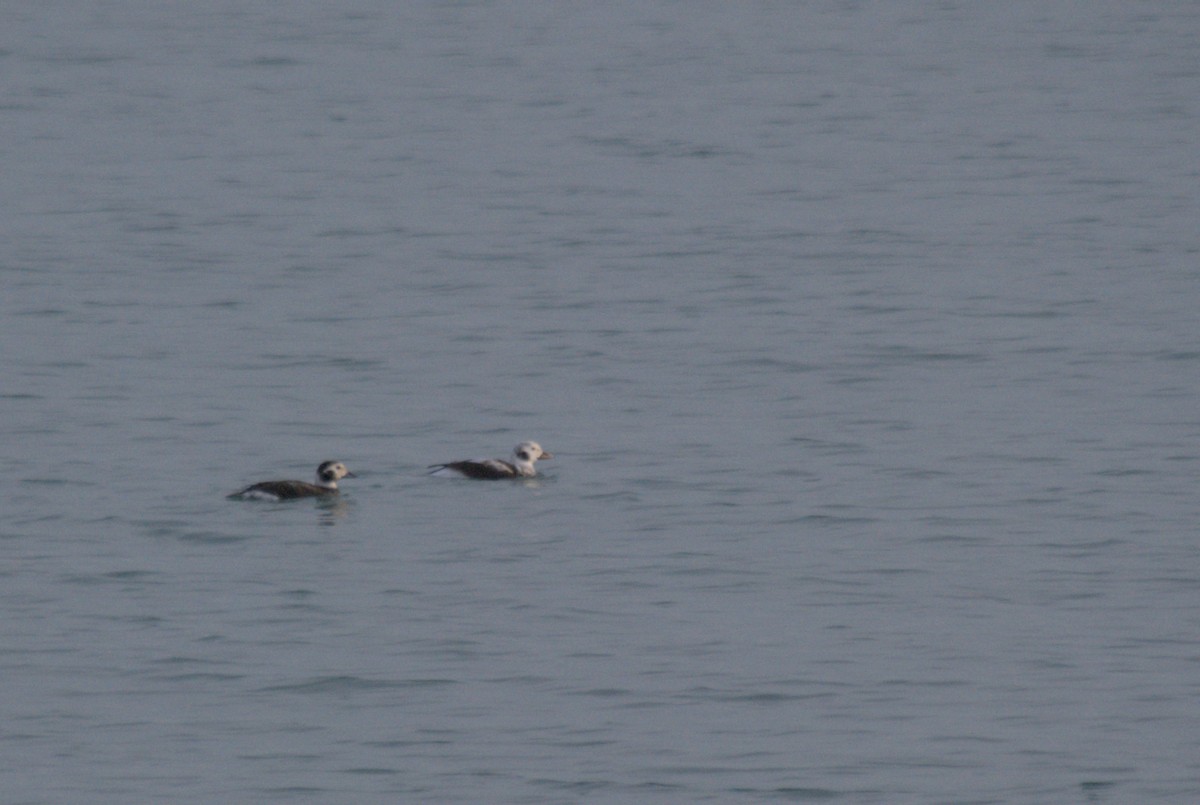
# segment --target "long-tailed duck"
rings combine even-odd
[[[317,468],[315,484],[296,480],[267,481],[254,484],[240,491],[231,494],[227,497],[236,499],[277,501],[297,498],[334,495],[339,495],[337,483],[339,479],[346,477],[355,478],[355,474],[349,471],[344,464],[338,461],[325,461]]]
[[[448,475],[479,479],[509,479],[536,476],[536,471],[533,463],[539,459],[551,459],[553,455],[546,451],[536,442],[526,441],[515,446],[511,461],[496,459],[479,459],[458,461],[430,466],[430,474],[439,476]]]

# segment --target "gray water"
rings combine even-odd
[[[8,7],[0,40],[0,454],[7,469],[0,526],[0,779],[4,803],[754,803],[1193,803],[1200,800],[1200,417],[1199,8],[1193,2],[816,3],[117,3],[77,1]],[[223,496],[257,479],[310,476],[330,457],[357,471],[337,503],[241,504]],[[427,478],[428,463],[505,453],[527,438],[556,453],[533,482],[491,483]]]

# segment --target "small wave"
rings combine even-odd
[[[350,692],[368,690],[400,688],[437,687],[457,684],[455,680],[437,678],[402,680],[387,680],[371,679],[350,675],[319,676],[306,681],[279,685],[268,686],[258,689],[264,692],[320,693],[339,692]]]

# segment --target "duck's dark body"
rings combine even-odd
[[[337,480],[346,477],[356,477],[340,461],[325,461],[318,467],[316,475],[316,484],[295,480],[268,481],[256,483],[228,496],[233,499],[260,500],[271,500],[275,501],[311,497],[335,496],[339,494]]]
[[[481,461],[458,461],[440,465],[433,465],[430,469],[432,475],[447,470],[456,472],[467,478],[478,479],[511,479],[519,476],[517,468],[511,463],[497,459],[492,459]]]
[[[341,494],[337,488],[332,489],[314,484],[296,480],[282,480],[257,483],[230,495],[231,498],[254,498],[284,500],[307,497],[328,496]]]

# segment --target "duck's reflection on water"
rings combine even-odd
[[[331,496],[317,501],[316,506],[319,518],[319,525],[328,526],[334,525],[350,511],[350,502],[339,496]]]

